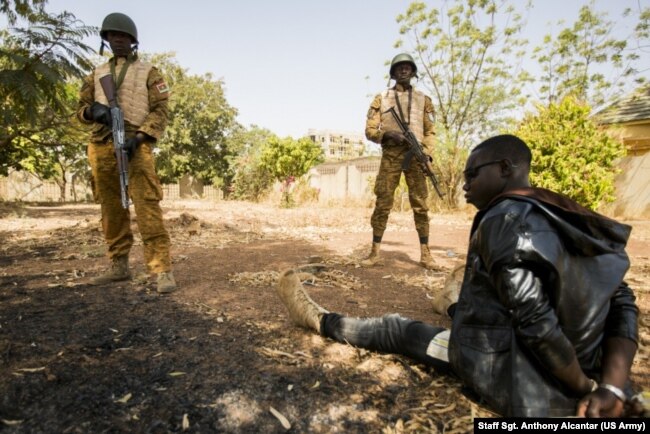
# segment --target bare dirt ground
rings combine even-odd
[[[330,310],[356,316],[376,316],[390,312],[446,326],[449,322],[433,313],[430,299],[441,289],[445,274],[464,258],[471,219],[470,214],[432,215],[431,244],[435,259],[443,270],[429,273],[418,266],[419,248],[410,213],[392,213],[384,244],[385,265],[368,270],[356,265],[369,246],[371,209],[306,207],[292,210],[240,202],[194,202],[163,203],[166,221],[173,242],[174,272],[181,290],[167,296],[159,296],[143,271],[141,245],[135,247],[130,261],[138,277],[129,282],[96,287],[88,286],[88,279],[107,265],[96,205],[49,205],[0,203],[0,431],[80,433],[99,432],[285,432],[282,417],[293,432],[471,432],[473,417],[493,414],[469,399],[457,381],[401,357],[368,352],[322,338],[292,325],[272,288],[280,270],[307,262],[315,255],[329,266],[307,287],[314,299]],[[649,366],[650,351],[650,221],[636,221],[628,250],[633,264],[627,280],[636,291],[641,312],[641,346],[633,368],[636,389],[650,389]]]

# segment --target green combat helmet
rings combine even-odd
[[[100,35],[103,40],[106,40],[106,33],[109,31],[116,31],[123,32],[131,36],[134,44],[138,44],[137,29],[135,24],[131,18],[124,14],[120,13],[112,13],[107,15],[103,21],[102,26],[100,31]]]
[[[417,78],[417,67],[412,56],[407,53],[400,53],[394,57],[391,63],[390,70],[390,77],[394,79],[394,69],[397,64],[402,63],[410,63],[414,70],[414,74]]]

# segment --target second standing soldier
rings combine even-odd
[[[88,156],[92,171],[94,199],[101,204],[102,225],[111,265],[108,271],[92,280],[92,284],[101,284],[130,279],[128,256],[133,243],[129,208],[124,209],[121,202],[120,183],[111,130],[111,117],[106,96],[98,80],[105,75],[112,75],[117,89],[117,101],[124,114],[126,138],[126,147],[130,152],[129,173],[129,194],[132,200],[144,246],[144,255],[148,271],[157,275],[157,292],[165,293],[176,290],[176,283],[171,270],[170,247],[170,238],[164,226],[161,208],[159,202],[162,198],[162,189],[154,167],[153,145],[161,136],[168,122],[168,108],[169,88],[160,73],[151,65],[140,61],[137,56],[138,35],[134,22],[126,15],[119,13],[111,13],[104,19],[100,33],[103,45],[107,41],[114,55],[109,62],[99,66],[85,80],[81,89],[77,117],[84,123],[93,125],[91,140],[88,146]]]
[[[382,145],[382,156],[379,170],[375,184],[376,203],[371,219],[373,234],[373,241],[370,255],[360,263],[367,267],[377,264],[380,259],[379,252],[382,239],[394,198],[394,193],[403,171],[408,187],[409,201],[413,211],[416,229],[419,237],[421,252],[420,264],[429,270],[436,267],[428,247],[429,229],[428,207],[427,203],[428,189],[425,176],[416,161],[412,162],[406,171],[402,170],[402,164],[409,149],[407,141],[398,124],[387,110],[393,107],[403,121],[412,131],[424,148],[425,153],[429,155],[434,143],[434,109],[430,98],[412,87],[410,83],[411,79],[417,76],[417,67],[410,54],[402,53],[393,58],[390,68],[390,78],[396,80],[396,85],[376,96],[371,104],[367,117],[365,134],[368,139]]]

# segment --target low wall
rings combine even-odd
[[[373,192],[371,188],[379,169],[380,157],[365,157],[357,159],[340,162],[325,163],[311,169],[309,173],[310,186],[319,190],[319,201],[325,201],[336,199],[361,199],[373,197]]]
[[[9,177],[0,177],[0,200],[13,201],[40,202],[56,202],[61,201],[61,189],[54,181],[42,181],[28,172],[10,172]],[[223,194],[221,190],[212,186],[200,186],[200,188],[189,188],[182,184],[164,184],[162,187],[164,200],[177,200],[191,198],[217,201],[223,199]],[[66,186],[65,201],[93,202],[92,192],[87,183],[77,182],[74,186],[74,193],[72,189],[73,184],[70,179]]]

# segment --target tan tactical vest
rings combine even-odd
[[[407,115],[408,105],[408,91],[400,92],[393,89],[388,89],[382,93],[381,104],[381,122],[380,129],[384,131],[401,131],[399,126],[396,122],[391,114],[386,112],[393,106],[399,117],[400,112],[396,104],[395,95],[397,92],[404,116],[403,123],[409,122],[408,126],[421,143],[423,139],[424,114],[425,102],[425,95],[413,88],[410,116]]]
[[[142,125],[148,114],[150,113],[147,83],[149,73],[153,65],[137,60],[128,67],[124,79],[117,92],[118,96],[117,100],[119,107],[123,110],[125,121],[132,125],[137,127]],[[95,101],[108,105],[107,99],[99,82],[99,78],[111,73],[110,68],[110,63],[106,63],[96,68],[94,76],[95,88]],[[115,70],[117,76],[125,62],[125,58],[119,58]]]

